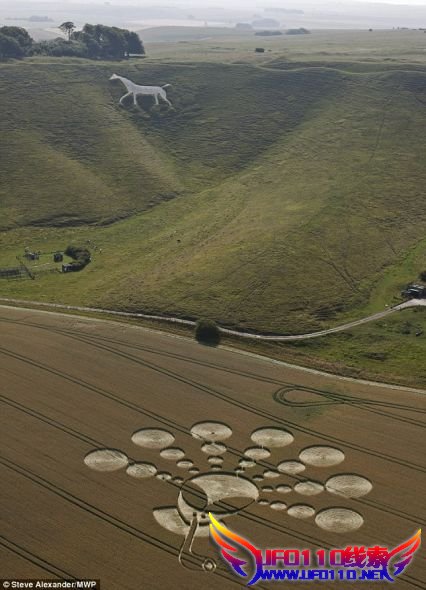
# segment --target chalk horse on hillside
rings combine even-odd
[[[129,96],[133,95],[133,101],[135,106],[137,106],[137,95],[147,96],[151,96],[155,99],[155,104],[159,106],[159,98],[163,99],[172,108],[172,103],[167,99],[166,89],[171,87],[171,85],[167,84],[161,87],[159,86],[141,86],[129,80],[124,77],[113,74],[109,80],[119,80],[123,83],[127,90],[127,93],[120,98],[119,102],[123,107],[123,100]]]

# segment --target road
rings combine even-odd
[[[257,334],[223,328],[219,328],[223,334],[261,341],[273,341],[278,342],[293,341],[316,338],[330,334],[347,330],[362,324],[382,319],[398,311],[413,307],[422,306],[426,306],[426,299],[412,299],[396,306],[390,307],[383,311],[357,320],[334,327],[315,332],[295,335],[275,335]],[[39,302],[0,297],[0,301],[7,305],[14,306],[23,306],[28,305],[32,306],[83,312],[106,314],[113,316],[153,320],[194,327],[196,322],[175,317],[140,313],[121,312],[98,308]]]

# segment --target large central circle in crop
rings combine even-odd
[[[178,508],[181,515],[187,522],[191,522],[195,515],[207,514],[209,512],[219,516],[225,516],[229,514],[234,514],[247,507],[259,497],[259,490],[253,482],[244,477],[226,473],[210,473],[196,476],[184,483],[178,498]]]

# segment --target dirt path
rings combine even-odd
[[[222,345],[217,348],[219,348],[233,354],[241,355],[286,368],[293,371],[305,373],[315,376],[350,383],[394,390],[404,391],[417,394],[426,395],[426,390],[400,385],[362,379],[335,374],[299,365],[276,359],[255,353],[227,346]],[[125,324],[127,328],[142,330],[169,338],[189,342],[194,340],[185,336],[133,324]],[[49,310],[33,310],[30,308],[18,307],[11,305],[0,304],[0,308],[9,309],[25,309],[43,314],[48,314],[69,318],[70,315],[59,311]],[[104,323],[114,322],[116,320],[105,319],[76,315],[73,314],[71,317],[91,322]],[[120,325],[119,319],[117,322]]]
[[[426,299],[412,299],[396,306],[390,307],[384,311],[347,323],[334,327],[315,332],[296,335],[275,335],[257,334],[224,328],[220,328],[221,332],[225,334],[251,339],[263,341],[294,341],[315,338],[334,333],[344,331],[362,324],[381,319],[398,311],[417,306],[426,306]],[[161,321],[188,326],[195,326],[195,321],[185,320],[176,317],[139,313],[122,312],[98,308],[39,302],[0,297],[0,301],[7,305],[15,306],[13,305],[23,306],[28,305],[56,309],[104,314],[121,317],[138,318]]]
[[[381,319],[397,311],[400,311],[411,307],[422,306],[426,306],[426,300],[417,300],[413,299],[399,305],[360,319],[331,328],[315,332],[297,335],[273,335],[253,334],[235,331],[221,328],[221,332],[233,335],[260,340],[273,341],[292,341],[316,338],[319,337],[337,332],[343,331],[362,324]]]

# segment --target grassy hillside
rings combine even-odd
[[[340,83],[337,73],[313,75],[307,80],[296,74],[289,76],[245,67],[205,66],[199,68],[151,65],[131,66],[123,64],[59,63],[10,64],[0,67],[0,106],[2,110],[0,153],[4,177],[0,194],[1,224],[3,228],[29,224],[44,225],[110,221],[145,209],[153,204],[185,192],[202,189],[243,168],[284,134],[302,123],[311,108],[326,98]],[[130,106],[127,111],[117,105],[118,98],[126,92],[120,82],[110,83],[109,76],[115,71],[140,83],[172,83],[177,90],[171,94],[176,110],[147,106],[148,112]]]
[[[298,341],[291,343],[274,343],[238,341],[238,346],[300,365],[307,365],[317,369],[350,377],[401,384],[413,387],[426,387],[426,365],[424,361],[426,350],[426,309],[416,308],[392,315],[383,320],[360,326],[344,332],[310,340]]]
[[[0,294],[132,310],[149,310],[192,317],[209,314],[224,324],[268,331],[304,332],[382,307],[398,294],[401,286],[422,270],[426,259],[426,210],[423,205],[425,137],[423,132],[426,74],[413,70],[350,72],[345,69],[316,67],[270,68],[246,64],[192,63],[163,63],[153,59],[129,65],[63,61],[8,64],[0,66],[1,110],[0,154],[3,170],[0,197],[1,226],[10,230],[1,235],[0,266],[10,265],[26,245],[47,252],[75,243],[95,242],[102,251],[94,251],[92,263],[82,272],[69,275],[40,273],[35,281],[1,281]],[[121,108],[116,104],[124,89],[108,81],[113,70],[140,83],[173,83],[169,96],[176,108]],[[102,225],[120,218],[127,218],[107,226]]]
[[[108,79],[113,70],[109,67],[97,67],[88,64],[70,65],[63,63],[31,63],[6,64],[0,67],[0,106],[2,114],[0,125],[0,157],[2,165],[2,181],[0,189],[0,227],[5,228],[21,225],[60,225],[90,222],[102,223],[132,214],[182,191],[182,186],[173,166],[149,140],[124,118],[114,104]]]

